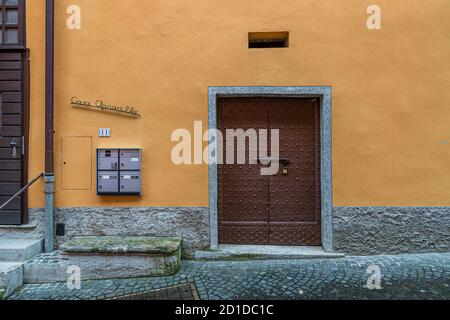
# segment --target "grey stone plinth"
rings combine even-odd
[[[182,239],[178,238],[131,237],[79,237],[62,246],[63,251],[42,255],[26,263],[24,269],[25,283],[36,283],[63,282],[67,281],[70,275],[70,267],[76,267],[81,273],[81,281],[105,279],[142,277],[167,276],[177,273],[180,267]]]
[[[179,271],[181,257],[180,250],[173,253],[165,255],[147,254],[116,254],[112,255],[104,254],[63,254],[60,252],[53,253],[51,259],[47,254],[32,261],[27,262],[24,266],[24,283],[43,283],[64,282],[68,281],[70,274],[67,273],[70,267],[78,267],[81,273],[81,281],[107,279],[163,276],[175,275]]]
[[[388,254],[430,252],[450,252],[450,207],[334,207],[334,237],[335,249],[350,254],[364,255],[369,254]]]
[[[60,248],[63,253],[76,254],[154,254],[169,255],[181,250],[182,238],[164,237],[127,237],[115,236],[99,237],[91,236],[89,237],[78,237],[62,245]]]

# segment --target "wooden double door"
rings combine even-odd
[[[220,98],[218,102],[218,128],[222,131],[224,138],[224,159],[227,159],[227,151],[235,153],[235,163],[226,163],[218,166],[218,189],[219,243],[223,244],[320,246],[321,239],[320,135],[320,100],[315,98],[244,97],[246,98]],[[246,139],[246,164],[237,164],[237,138],[227,142],[226,129],[254,129],[258,132],[268,129],[269,135],[267,142],[269,153],[268,159],[250,165],[250,157],[254,155],[250,139]],[[279,155],[270,155],[271,143],[270,131],[274,129],[279,129]],[[268,167],[267,160],[279,160],[279,169],[274,175],[261,175],[261,168]],[[236,148],[230,149],[226,147],[234,143]]]

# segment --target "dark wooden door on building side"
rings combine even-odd
[[[13,0],[9,1],[0,1],[0,126],[0,207],[27,183],[27,166],[26,147],[28,136],[29,77],[29,52],[26,46],[26,33],[25,0]],[[27,223],[27,194],[25,193],[13,201],[0,212],[0,225],[16,225]]]
[[[16,52],[12,50],[0,51],[0,206],[4,203],[13,195],[20,190],[26,180],[25,159],[23,152],[23,144],[26,133],[26,117],[23,106],[24,96],[24,83],[23,79],[24,71],[24,61],[26,61],[26,52]],[[0,225],[19,225],[24,222],[26,206],[26,196],[22,195],[9,204],[6,208],[0,211]]]
[[[319,99],[256,97],[247,98],[220,98],[218,104],[218,127],[226,138],[226,129],[280,129],[280,159],[288,161],[287,172],[282,172],[284,166],[281,162],[278,174],[267,176],[261,175],[260,169],[267,166],[259,162],[255,165],[249,164],[249,140],[246,141],[246,164],[227,164],[219,165],[218,176],[219,244],[280,245],[302,245],[317,246],[321,245],[320,140],[320,104]],[[226,160],[226,146],[236,141],[224,141],[224,151]]]

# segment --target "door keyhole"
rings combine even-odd
[[[281,159],[280,161],[282,165],[282,174],[284,175],[288,175],[288,169],[290,162],[288,159]]]

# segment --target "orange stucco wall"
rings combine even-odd
[[[207,126],[207,86],[283,86],[328,85],[333,86],[333,205],[429,206],[450,205],[450,89],[450,2],[446,0],[370,0],[320,1],[240,0],[218,1],[196,0],[189,1],[171,0],[56,0],[56,205],[60,207],[83,206],[206,206],[208,202],[208,166],[175,166],[170,162],[171,134],[175,128],[192,128],[194,120],[203,120]],[[92,175],[92,190],[69,191],[61,189],[61,138],[75,136],[92,137],[92,168],[95,169],[94,152],[97,147],[142,147],[144,151],[144,196],[140,198],[98,198],[95,192],[95,175]],[[31,101],[31,150],[30,175],[41,172],[44,166],[44,0],[27,1],[28,44],[32,56]],[[74,108],[69,105],[71,96],[92,100],[101,99],[118,105],[131,104],[143,114],[139,120]],[[290,47],[286,49],[250,50],[246,47],[248,31],[290,31]],[[367,6],[378,3],[382,9],[382,30],[369,31],[366,26]],[[81,30],[66,29],[66,8],[72,4],[80,5],[82,12]],[[30,197],[30,207],[43,207],[42,184],[33,188]],[[104,127],[111,128],[113,133],[110,139],[97,138],[97,130]]]

